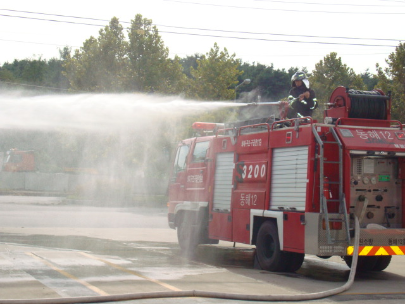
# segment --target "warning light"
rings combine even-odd
[[[403,132],[395,132],[396,137],[401,140],[405,140],[405,133]]]
[[[218,123],[198,122],[194,122],[192,125],[192,128],[196,130],[213,131],[217,128],[223,128],[224,126],[224,124]]]

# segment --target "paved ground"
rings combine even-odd
[[[292,294],[317,292],[341,286],[348,279],[349,269],[337,256],[327,261],[307,255],[302,268],[296,273],[273,273],[253,269],[253,248],[224,242],[217,245],[200,246],[196,255],[192,260],[181,255],[176,242],[176,232],[167,227],[165,208],[140,208],[100,207],[67,202],[60,198],[4,197],[0,198],[0,301],[8,299],[24,299],[99,296],[130,293],[187,290],[203,290],[220,292],[254,294]],[[405,299],[405,257],[396,257],[385,272],[357,274],[354,286],[344,294],[313,302],[322,303],[339,302],[362,303],[403,303]],[[238,301],[203,298],[176,298],[130,301],[124,303],[243,303]]]

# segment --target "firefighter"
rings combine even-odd
[[[309,81],[306,76],[305,72],[298,71],[292,76],[291,80],[292,84],[292,88],[289,93],[291,95],[288,97],[289,101],[289,108],[287,114],[287,118],[291,119],[294,118],[308,116],[312,117],[312,112],[317,106],[317,102],[315,96],[315,92],[309,88]]]

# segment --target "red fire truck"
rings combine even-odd
[[[35,159],[35,155],[34,151],[23,151],[16,149],[11,149],[6,152],[6,156],[5,160],[3,164],[3,171],[10,172],[24,172],[35,171],[36,169]]]
[[[332,94],[325,110],[323,123],[316,122],[309,117],[287,120],[280,120],[271,115],[274,105],[265,103],[251,104],[241,108],[243,120],[228,124],[194,123],[193,128],[202,133],[211,131],[211,135],[199,136],[183,140],[179,143],[169,186],[168,217],[169,226],[177,231],[179,244],[182,251],[190,253],[194,251],[198,244],[214,244],[221,240],[256,245],[255,262],[259,268],[271,271],[296,271],[301,267],[305,254],[312,254],[320,257],[341,256],[350,268],[353,253],[354,217],[359,219],[361,228],[359,254],[357,269],[367,271],[381,271],[389,265],[392,255],[405,255],[405,133],[400,122],[391,120],[391,98],[380,90],[370,91],[360,91],[338,87]]]

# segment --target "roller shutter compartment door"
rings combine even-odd
[[[221,153],[217,154],[216,162],[215,179],[214,186],[213,209],[215,211],[229,211],[231,206],[231,201],[232,189],[233,183],[232,183],[234,164],[234,152],[230,153]]]
[[[304,211],[305,209],[308,169],[308,146],[303,146],[301,147],[277,148],[273,150],[272,173],[270,209],[277,210],[284,208],[284,210],[291,210]]]

